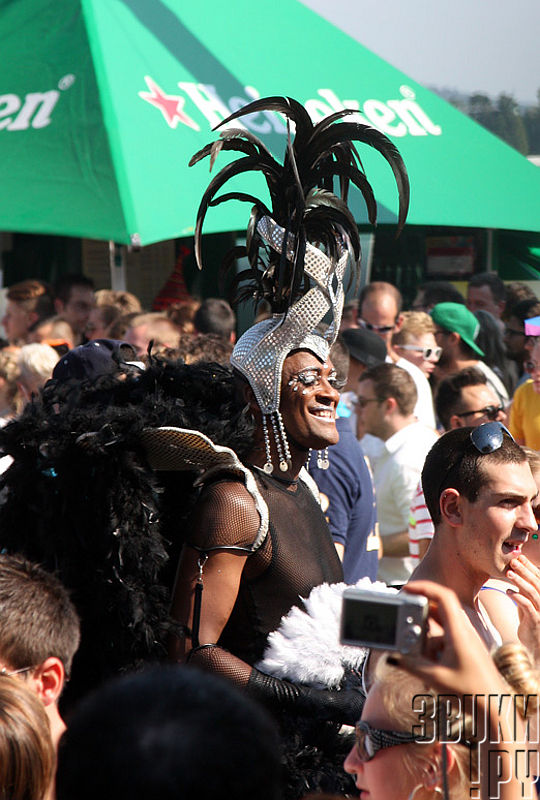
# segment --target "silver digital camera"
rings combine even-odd
[[[342,644],[395,651],[405,654],[415,655],[421,653],[427,628],[428,602],[426,597],[415,595],[386,593],[354,588],[344,590],[341,623],[341,634],[340,639]]]

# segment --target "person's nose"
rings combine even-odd
[[[502,407],[498,412],[496,417],[496,421],[498,421],[505,425],[506,425],[507,419],[508,418],[506,413],[504,409]]]
[[[349,775],[355,776],[360,773],[363,768],[363,763],[358,756],[356,743],[349,752],[345,759],[344,764],[344,769]]]
[[[324,378],[321,383],[318,389],[317,395],[317,399],[328,404],[333,402],[336,407],[339,402],[340,396],[338,390],[327,380],[329,379]]]
[[[526,502],[521,508],[521,513],[518,520],[516,522],[518,527],[531,533],[537,532],[538,528],[538,523],[534,515],[531,502]]]

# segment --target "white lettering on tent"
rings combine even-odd
[[[5,129],[11,123],[12,119],[10,115],[16,113],[19,109],[21,105],[20,98],[14,94],[5,94],[0,96],[0,129]]]
[[[415,100],[414,97],[410,99],[396,100],[388,100],[387,105],[394,109],[403,122],[407,125],[409,133],[416,136],[432,134],[437,136],[442,133],[442,128],[432,122],[432,121]]]
[[[51,114],[60,96],[59,92],[55,90],[39,93],[28,93],[25,97],[24,103],[16,118],[7,126],[7,130],[12,131],[17,131],[29,129],[31,123],[32,128],[40,129],[49,125],[51,121]]]
[[[364,102],[363,107],[363,112],[369,121],[382,132],[388,135],[403,137],[407,132],[407,126],[402,122],[398,122],[394,125],[390,124],[396,120],[396,113],[383,102],[375,99],[371,99]]]
[[[191,82],[179,82],[178,85],[188,95],[208,121],[212,129],[225,119],[231,113],[229,109],[218,95],[214,86],[205,84],[195,84]],[[235,120],[228,126],[239,127],[247,127],[239,120]]]

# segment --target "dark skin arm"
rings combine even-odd
[[[201,548],[217,544],[220,540],[225,543],[243,545],[253,541],[256,537],[260,521],[253,499],[242,485],[236,482],[224,482],[212,485],[205,489],[190,520],[189,542]],[[242,574],[248,559],[248,553],[235,551],[215,550],[209,552],[203,571],[203,611],[200,619],[199,638],[200,644],[213,644],[217,642],[229,618],[237,598]],[[174,620],[191,630],[193,623],[193,608],[196,584],[199,573],[198,563],[202,553],[187,544],[183,549],[179,562],[173,594],[171,613]],[[171,658],[184,663],[192,648],[191,636],[171,638],[169,653]],[[226,520],[236,521],[239,531],[225,529]]]

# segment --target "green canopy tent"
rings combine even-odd
[[[198,201],[209,179],[206,162],[188,169],[189,156],[215,137],[210,130],[225,116],[258,96],[277,94],[296,97],[316,120],[346,106],[357,108],[363,120],[381,129],[396,142],[408,167],[411,181],[410,224],[540,231],[540,172],[518,153],[295,0],[275,0],[271,5],[242,0],[225,3],[220,0],[53,0],[0,0],[0,162],[2,166],[0,230],[70,235],[143,245],[192,233]],[[393,223],[398,202],[392,173],[378,153],[360,154],[380,204],[380,222]],[[280,157],[286,144],[283,120],[275,114],[259,114],[243,121]],[[242,230],[249,210],[241,203],[227,203],[209,213],[206,232]],[[367,222],[360,198],[354,210],[360,223]]]

